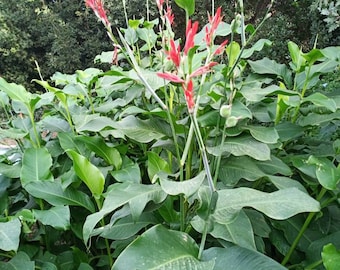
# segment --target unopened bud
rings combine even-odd
[[[241,24],[241,20],[242,18],[240,14],[237,14],[235,19],[232,20],[231,25],[231,30],[233,33],[237,32],[237,31]]]
[[[238,122],[238,118],[234,116],[231,116],[227,118],[226,123],[226,127],[232,127],[236,126]]]
[[[230,105],[222,105],[220,109],[220,115],[225,118],[228,118],[230,116],[231,112],[231,110],[232,106]]]

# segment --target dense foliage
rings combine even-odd
[[[221,9],[213,10],[202,28],[188,18],[193,15],[195,0],[175,1],[184,10],[185,38],[178,38],[171,9],[162,1],[157,1],[159,18],[129,20],[127,26],[117,33],[100,1],[87,0],[88,4],[104,25],[106,42],[113,45],[112,50],[101,53],[95,60],[110,67],[105,70],[93,67],[68,73],[56,72],[49,81],[43,78],[34,80],[35,85],[46,91],[33,93],[22,86],[0,78],[0,107],[5,118],[1,122],[0,137],[16,141],[0,154],[0,269],[180,269],[224,270],[235,269],[338,269],[340,258],[339,208],[340,154],[340,92],[337,75],[340,67],[340,46],[332,46],[321,49],[302,50],[303,45],[290,41],[285,44],[286,64],[271,59],[270,55],[261,56],[262,51],[278,45],[267,39],[254,39],[261,27],[270,21],[271,5],[260,20],[254,20],[254,26],[245,24],[243,1],[237,1],[235,17],[229,22],[222,21]],[[82,11],[89,16],[90,8]]]

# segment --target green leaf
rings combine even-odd
[[[124,183],[122,184],[118,183],[111,186],[108,192],[104,201],[102,209],[98,212],[87,216],[86,220],[83,227],[83,237],[85,244],[88,241],[97,223],[106,215],[110,213],[120,207],[126,204],[129,204],[131,213],[134,220],[137,220],[140,215],[149,201],[154,201],[155,203],[159,203],[165,200],[166,195],[163,191],[159,185],[153,185],[131,184]]]
[[[226,248],[214,247],[204,251],[202,259],[206,261],[215,260],[214,270],[244,270],[248,269],[269,270],[286,270],[286,268],[278,263],[272,259],[256,251],[241,247],[237,246],[233,246]]]
[[[147,164],[147,169],[149,178],[153,184],[156,180],[154,178],[158,173],[163,172],[167,173],[171,173],[170,167],[169,164],[156,153],[154,152],[150,152],[150,150],[147,154],[148,159]]]
[[[228,66],[231,68],[235,63],[238,58],[240,51],[241,51],[239,43],[235,41],[233,41],[227,46],[226,50],[228,58]]]
[[[21,224],[20,220],[17,218],[7,222],[0,222],[0,249],[6,251],[17,251],[19,245],[21,229]]]
[[[277,131],[279,135],[280,139],[281,142],[285,142],[289,140],[293,139],[302,135],[303,135],[304,131],[304,129],[300,126],[299,125],[288,122],[283,122],[275,126],[275,128]]]
[[[340,251],[336,249],[336,247],[332,244],[326,244],[328,245],[324,246],[322,253],[321,252],[322,256],[323,263],[326,269],[327,270],[336,270],[339,268],[340,262]]]
[[[306,60],[305,59],[303,56],[303,54],[299,47],[293,42],[291,41],[288,42],[288,47],[292,61],[295,66],[295,70],[296,72],[300,72],[301,70],[305,65]]]
[[[205,262],[201,262],[197,259],[198,253],[198,247],[194,240],[187,234],[183,232],[169,230],[160,225],[156,225],[144,233],[130,244],[119,256],[112,268],[112,270],[124,270],[128,269],[151,270],[171,269],[182,270],[192,269],[201,270],[214,270],[214,263],[213,259]]]
[[[50,167],[52,166],[52,158],[50,154],[46,148],[27,148],[24,153],[22,161],[22,166],[20,174],[21,182],[24,187],[31,182],[52,181],[53,177],[50,171]]]
[[[5,92],[12,100],[21,102],[23,103],[27,106],[29,106],[30,101],[32,97],[32,94],[25,89],[22,85],[18,85],[13,83],[9,83],[5,81],[6,80],[1,77],[0,78],[0,90]]]
[[[73,161],[73,167],[77,175],[87,186],[90,190],[94,196],[99,196],[103,193],[105,181],[105,179],[101,171],[88,160],[83,156],[72,150],[66,150],[67,154],[70,156]]]
[[[121,169],[116,171],[112,171],[110,172],[113,177],[119,182],[125,183],[123,182],[134,183],[140,183],[141,181],[141,174],[139,166],[137,163],[134,163],[126,157],[125,157],[123,161],[123,164]]]
[[[57,206],[51,208],[47,210],[33,210],[33,213],[36,219],[40,221],[42,224],[51,226],[54,228],[62,230],[67,230],[70,226],[70,210],[68,206]]]
[[[239,246],[254,250],[256,250],[253,231],[252,226],[248,217],[242,210],[230,221],[223,223],[214,222],[212,231],[209,232],[213,237],[225,240],[233,243]],[[201,233],[204,231],[205,221],[197,216],[191,221],[191,224],[195,230]]]
[[[142,229],[147,227],[151,224],[155,224],[159,223],[159,222],[152,213],[143,213],[136,222],[131,216],[126,217],[119,220],[114,224],[110,227],[106,229],[100,234],[100,236],[109,239],[116,240],[120,240],[127,239],[133,236]]]
[[[279,138],[279,136],[275,128],[274,127],[254,126],[246,126],[242,129],[249,130],[251,135],[257,140],[261,142],[269,144],[273,144],[277,142]]]
[[[265,74],[276,75],[282,78],[287,86],[291,85],[292,77],[291,71],[289,70],[285,64],[279,64],[273,60],[268,59],[270,58],[265,57],[265,58],[255,61],[248,60],[248,62],[251,67],[255,73],[261,74]]]
[[[242,136],[234,138],[228,138],[224,144],[225,145],[212,147],[207,147],[207,151],[211,154],[217,156],[221,155],[225,152],[233,154],[235,156],[242,156],[246,155],[258,160],[270,160],[270,150],[267,144],[262,143],[254,139],[250,136]]]
[[[166,176],[167,175],[160,175],[160,182],[161,186],[164,191],[165,192],[170,195],[175,195],[184,194],[186,198],[188,198],[197,192],[203,182],[205,178],[205,172],[203,171],[195,177],[191,179],[186,180],[182,182],[177,182],[168,180]]]
[[[77,140],[84,142],[87,146],[99,156],[103,158],[109,165],[113,165],[114,166],[116,170],[120,169],[122,165],[122,160],[121,156],[119,152],[116,148],[108,146],[101,137],[97,137],[81,136],[83,137],[78,137]]]
[[[337,189],[337,186],[340,181],[340,167],[335,167],[335,165],[331,161],[326,158],[318,158],[314,156],[310,156],[307,161],[307,164],[315,165],[316,171],[315,169],[316,175],[316,176],[320,184],[325,188],[329,190],[333,190]]]
[[[318,202],[305,193],[295,188],[289,188],[269,193],[262,192],[254,189],[246,188],[238,188],[229,190],[227,189],[218,191],[219,194],[215,211],[214,216],[217,222],[222,222],[227,219],[230,214],[245,207],[251,207],[263,213],[271,218],[280,220],[288,218],[302,212],[316,212],[320,211],[320,206]]]
[[[65,132],[59,132],[58,135],[59,142],[61,146],[65,151],[70,149],[75,150],[77,150],[78,153],[83,154],[84,154],[84,143],[81,143],[83,142],[77,140],[77,139],[73,133]]]
[[[34,270],[35,268],[35,263],[32,261],[31,261],[29,256],[25,253],[20,251],[8,262],[6,263],[4,262],[0,262],[0,270],[24,270],[22,269],[29,270]]]
[[[245,179],[249,181],[254,181],[266,175],[266,173],[261,170],[258,166],[253,159],[247,156],[242,156],[238,157],[230,156],[229,158],[223,159],[220,168],[219,174],[219,178],[222,182],[228,186],[234,186],[241,179]]]
[[[128,137],[142,143],[148,143],[154,140],[157,140],[163,137],[164,135],[161,131],[154,126],[152,124],[151,120],[141,120],[137,118],[134,116],[128,116],[126,117],[120,121],[114,124],[114,128],[118,129],[121,131]]]
[[[87,209],[91,212],[94,212],[95,210],[94,206],[90,198],[86,194],[82,192],[69,187],[65,190],[62,189],[61,183],[57,182],[49,182],[43,181],[45,182],[31,182],[24,187],[28,193],[37,198],[40,198],[45,200],[52,205],[56,206],[67,205],[79,206]]]
[[[244,59],[251,57],[255,51],[261,51],[265,46],[269,47],[273,44],[272,43],[270,40],[266,39],[259,39],[251,48],[245,49],[244,50],[241,56]]]
[[[324,56],[321,50],[317,49],[313,49],[307,53],[303,53],[302,56],[305,58],[309,65],[312,65],[317,61],[323,58]]]
[[[248,107],[244,105],[244,104],[237,100],[235,100],[232,105],[231,116],[237,117],[239,119],[244,119],[249,118],[247,119],[252,119],[252,114]]]
[[[89,114],[85,115],[73,115],[73,120],[77,131],[80,132],[87,131],[98,132],[105,128],[106,127],[113,127],[116,122],[111,119],[111,118],[104,116],[100,116],[100,114]]]
[[[302,103],[307,102],[311,102],[315,105],[324,107],[328,109],[332,112],[334,112],[337,110],[337,106],[334,100],[318,92],[316,93],[314,93],[307,97],[302,100]]]
[[[336,112],[328,114],[324,114],[310,113],[306,116],[305,117],[301,117],[298,121],[298,124],[303,127],[308,126],[318,126],[324,123],[327,123],[332,121],[336,119],[340,119],[340,110],[336,111]]]
[[[9,178],[19,178],[20,176],[21,164],[17,163],[16,163],[12,165],[8,165],[4,163],[0,163],[0,169],[1,175],[3,175]]]
[[[191,16],[195,11],[195,0],[175,0],[175,2],[178,6],[186,11],[187,15],[187,16]]]
[[[285,189],[293,187],[297,188],[299,190],[308,194],[308,193],[305,188],[299,181],[291,179],[291,178],[283,176],[269,175],[265,176],[274,184],[276,188],[281,189]]]

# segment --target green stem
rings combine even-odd
[[[309,213],[303,225],[291,246],[288,252],[284,258],[281,263],[283,266],[286,265],[294,251],[300,240],[303,235],[313,219],[317,212],[313,212]],[[327,191],[325,188],[322,188],[318,196],[317,195],[317,199],[319,202]]]
[[[204,231],[203,231],[200,245],[199,249],[198,258],[200,261],[203,252],[204,250],[204,248],[205,244],[208,231],[208,224],[209,223],[205,222],[204,227]]]
[[[38,148],[40,148],[40,138],[37,131],[34,119],[34,116],[30,108],[29,107],[28,105],[27,107],[28,111],[30,120],[32,124],[34,136],[35,136],[36,144],[35,146]],[[33,140],[32,141],[33,143]]]
[[[107,253],[109,260],[110,267],[112,267],[113,263],[113,259],[111,253],[110,245],[108,239],[106,238],[104,238],[106,248],[107,252]],[[94,197],[97,205],[99,211],[102,207],[102,204],[100,198],[97,198],[96,196]],[[101,226],[105,226],[105,222],[102,218],[100,222]]]

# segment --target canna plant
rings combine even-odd
[[[55,73],[51,81],[35,80],[46,91],[41,94],[27,92],[22,86],[0,79],[1,107],[6,115],[1,127],[1,136],[14,139],[18,143],[0,156],[1,198],[0,206],[1,257],[0,268],[10,269],[175,269],[285,269],[285,265],[292,267],[329,267],[338,247],[337,225],[339,168],[339,143],[335,134],[339,110],[338,93],[323,93],[313,90],[319,77],[339,67],[339,47],[334,47],[303,53],[294,42],[287,44],[292,61],[290,68],[266,58],[259,60],[250,60],[254,53],[271,44],[269,40],[261,39],[252,45],[253,36],[269,16],[270,7],[262,23],[256,28],[244,24],[243,1],[239,1],[240,12],[230,24],[223,22],[221,7],[211,11],[208,24],[200,28],[199,23],[190,21],[195,1],[176,1],[186,12],[186,40],[177,39],[171,27],[176,20],[168,1],[156,0],[159,18],[152,21],[141,19],[127,20],[127,28],[113,30],[102,0],[86,0],[86,5],[93,10],[106,29],[115,49],[111,52],[104,52],[95,60],[112,64],[110,70],[104,71],[91,68],[71,74]],[[215,41],[218,36],[223,40],[219,45]],[[319,141],[327,142],[318,148]]]

